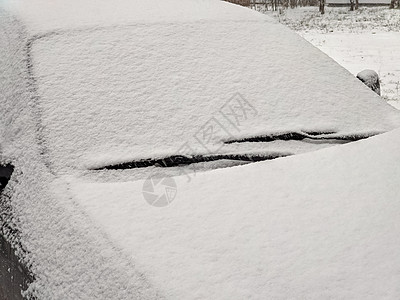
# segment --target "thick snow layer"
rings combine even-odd
[[[242,8],[220,0],[158,0],[154,1],[132,0],[115,0],[111,1],[107,0],[70,0],[66,1],[62,0],[55,0],[51,1],[45,0],[1,0],[0,5],[19,17],[26,25],[31,34],[42,34],[51,31],[86,27],[101,26],[99,27],[139,23],[179,22],[198,21],[249,20],[247,21],[262,20],[267,20],[266,16],[261,15],[254,11]],[[274,20],[268,19],[269,23]]]
[[[52,164],[57,168],[73,167],[84,168],[88,160],[114,154],[114,160],[124,160],[118,153],[130,153],[130,160],[175,154],[185,143],[189,143],[192,153],[217,150],[225,139],[241,138],[285,131],[334,131],[340,134],[368,133],[386,131],[400,126],[400,114],[347,72],[304,40],[279,24],[228,22],[199,22],[187,24],[157,24],[75,31],[47,36],[34,41],[31,50],[33,71],[36,81],[39,105],[42,111],[43,134],[46,138]],[[238,120],[232,112],[239,115]],[[212,127],[213,133],[207,132]]]
[[[186,177],[174,177],[178,190],[177,199],[163,210],[149,205],[142,197],[143,182],[107,183],[86,183],[70,178],[72,191],[80,206],[107,235],[149,278],[167,298],[172,299],[393,299],[400,298],[400,259],[398,252],[400,245],[400,167],[399,162],[400,129],[392,132],[351,144],[273,161],[197,174],[189,183]]]
[[[398,171],[397,132],[355,144],[273,162],[200,174],[188,185],[186,177],[179,177],[178,199],[164,210],[155,210],[141,198],[142,182],[127,182],[128,172],[68,172],[68,167],[85,167],[90,160],[98,163],[121,159],[120,152],[128,153],[127,159],[172,153],[184,143],[202,137],[201,127],[210,120],[242,138],[258,134],[299,131],[336,131],[340,134],[374,133],[400,126],[399,113],[384,103],[347,72],[293,33],[245,9],[218,1],[199,1],[199,11],[182,16],[182,11],[198,6],[192,2],[170,1],[168,11],[162,1],[150,3],[161,7],[150,14],[144,1],[120,1],[121,6],[104,1],[74,1],[73,9],[59,1],[4,1],[0,4],[10,10],[13,16],[0,10],[0,75],[0,128],[3,157],[15,164],[16,170],[7,188],[9,211],[1,211],[1,222],[10,226],[13,232],[2,230],[34,273],[36,280],[29,290],[41,299],[155,299],[178,296],[217,298],[266,295],[270,298],[324,295],[341,293],[352,296],[369,288],[372,296],[380,287],[390,296],[398,297],[395,285],[397,261],[391,251],[398,241],[396,200]],[[245,117],[241,115],[240,126],[232,126],[221,114],[238,91],[248,103]],[[220,151],[221,140],[231,136],[221,129],[207,148]],[[264,151],[261,145],[230,145],[232,151]],[[290,142],[290,148],[298,152],[309,151],[309,145]],[[284,142],[273,142],[268,149],[285,151]]]
[[[41,300],[66,299],[158,299],[157,292],[147,281],[145,277],[132,264],[127,264],[119,252],[94,228],[81,211],[77,210],[71,198],[66,197],[66,183],[55,180],[39,154],[41,150],[38,134],[40,127],[38,109],[33,105],[35,97],[30,82],[27,67],[26,46],[28,35],[19,21],[0,9],[0,43],[2,47],[0,54],[0,137],[0,161],[6,160],[15,166],[15,171],[4,193],[1,197],[0,206],[1,235],[6,237],[11,243],[19,256],[35,275],[35,282],[29,289]],[[56,193],[50,192],[49,186],[59,184]]]

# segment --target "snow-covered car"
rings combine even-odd
[[[17,288],[29,287],[24,296],[46,299],[398,299],[400,295],[400,200],[399,137],[400,112],[385,103],[371,90],[328,57],[288,29],[262,14],[218,0],[116,0],[7,0],[0,2],[0,135],[2,175],[6,184],[1,196],[2,235],[26,269]],[[14,290],[5,285],[3,294],[17,298]]]

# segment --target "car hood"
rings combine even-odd
[[[331,298],[354,298],[373,299],[384,295],[391,299],[399,297],[400,263],[398,252],[400,245],[400,167],[399,162],[400,129],[385,134],[349,144],[272,161],[184,176],[173,177],[161,182],[163,189],[158,189],[160,181],[154,179],[152,191],[148,181],[98,183],[69,178],[72,194],[81,208],[101,231],[109,237],[109,241],[117,245],[168,299],[286,299],[291,297],[312,299]],[[149,202],[148,193],[170,193],[172,201],[160,207]]]

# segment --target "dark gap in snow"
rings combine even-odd
[[[290,155],[290,153],[270,153],[268,154],[228,154],[206,155],[195,155],[191,156],[181,155],[177,155],[169,156],[164,158],[156,159],[144,159],[130,162],[122,163],[93,169],[91,170],[95,170],[110,169],[108,170],[126,169],[143,168],[155,166],[158,167],[175,167],[179,166],[205,162],[209,162],[221,160],[231,160],[245,162],[255,162],[269,160]]]
[[[224,141],[225,144],[239,143],[248,142],[271,142],[279,140],[288,141],[301,141],[306,139],[311,140],[315,140],[322,141],[326,140],[331,142],[336,140],[338,141],[346,141],[350,142],[359,140],[367,138],[376,135],[377,133],[362,134],[340,135],[336,135],[335,132],[288,132],[286,133],[263,135],[257,136],[240,139],[233,139]]]
[[[7,184],[14,170],[14,167],[11,165],[0,165],[0,194]]]
[[[15,255],[15,251],[9,242],[0,234],[0,299],[15,300],[21,300],[26,299],[22,296],[21,291],[26,291],[29,285],[34,280],[28,269],[20,262],[19,258]]]
[[[334,134],[337,132],[333,131],[304,131],[304,133],[312,136],[326,135],[330,134]]]
[[[286,133],[275,135],[268,135],[251,137],[240,139],[227,140],[223,143],[228,144],[240,142],[271,142],[277,140],[302,140],[310,136],[307,136],[303,134],[295,132],[290,132],[292,133]]]

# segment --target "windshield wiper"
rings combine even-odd
[[[381,133],[365,133],[361,134],[341,135],[336,134],[336,132],[288,132],[284,133],[263,135],[256,136],[239,139],[232,139],[223,141],[226,144],[238,143],[249,142],[271,142],[279,140],[288,141],[299,141],[307,139],[312,140],[320,140],[318,141],[326,140],[330,141],[333,140],[346,141],[350,142],[368,138],[375,135]]]
[[[168,156],[163,158],[155,159],[151,158],[122,163],[96,168],[91,170],[99,170],[106,169],[110,170],[127,169],[144,168],[153,166],[166,168],[205,162],[209,162],[221,160],[231,160],[245,162],[253,162],[269,160],[290,155],[292,153],[268,153],[266,154],[226,154],[204,155],[176,155]]]
[[[91,170],[107,170],[130,169],[153,167],[159,167],[168,168],[194,164],[199,163],[226,160],[248,163],[275,159],[281,157],[293,155],[293,153],[287,152],[267,152],[269,153],[243,154],[228,154],[186,155],[173,155],[162,158],[152,158],[142,159],[109,165],[103,167],[91,168]],[[271,142],[279,140],[288,141],[300,141],[304,140],[319,141],[336,141],[349,142],[367,138],[375,135],[379,133],[373,133],[346,135],[339,135],[332,131],[326,132],[303,132],[290,132],[275,134],[254,136],[241,139],[237,139],[225,140],[224,143],[228,144],[250,142]]]

